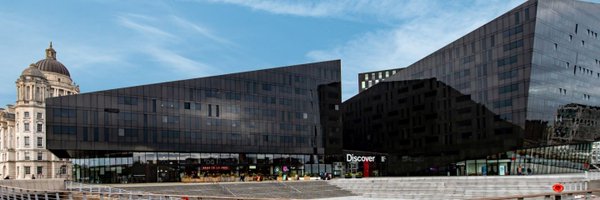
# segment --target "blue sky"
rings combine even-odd
[[[525,1],[522,0],[462,0],[458,1],[436,0],[376,0],[372,1],[346,0],[302,1],[214,0],[124,1],[116,0],[79,1],[68,0],[64,1],[4,1],[0,8],[0,108],[15,101],[15,80],[28,65],[44,58],[44,50],[52,40],[57,53],[57,58],[69,69],[74,80],[84,92],[199,77],[326,60],[342,59],[343,98],[346,99],[357,93],[357,73],[367,71],[407,66],[446,44],[471,31]]]

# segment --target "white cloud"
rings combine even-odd
[[[216,73],[216,70],[210,66],[204,63],[190,59],[175,52],[164,48],[150,46],[143,49],[152,59],[161,63],[162,63],[162,66],[176,70],[178,73],[183,74],[187,76],[194,77],[201,75],[212,74]]]
[[[222,44],[229,45],[234,45],[232,42],[213,33],[213,31],[203,26],[198,25],[183,18],[175,16],[171,16],[172,20],[178,25],[182,28],[189,29],[190,29],[209,39]]]
[[[175,36],[165,31],[150,25],[143,24],[138,22],[136,22],[129,18],[124,16],[120,16],[119,19],[119,23],[124,26],[131,29],[135,30],[141,33],[146,36],[154,37],[159,36],[167,37],[171,38],[175,38]],[[141,18],[139,17],[143,15],[136,15],[135,14],[136,18]],[[130,14],[130,16],[134,16],[132,15]]]
[[[263,11],[275,14],[279,14],[310,17],[332,17],[353,20],[363,20],[362,17],[374,17],[383,21],[396,20],[418,16],[427,15],[432,10],[430,6],[437,6],[430,1],[416,0],[406,0],[402,1],[394,0],[334,0],[310,1],[275,0],[208,0],[212,2],[224,3],[242,6],[256,10]]]

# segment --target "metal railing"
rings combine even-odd
[[[557,193],[556,192],[552,193],[542,193],[536,194],[520,195],[516,195],[501,197],[495,197],[477,198],[473,199],[476,200],[496,200],[515,199],[519,200],[532,199],[537,199],[542,198],[550,200],[551,199],[556,199],[554,200],[563,199],[575,199],[576,197],[579,199],[581,198],[586,199],[590,199],[593,197],[592,193],[595,193],[600,192],[600,189],[594,189],[592,190],[588,190],[576,191]]]
[[[103,193],[110,194],[114,193],[129,194],[152,194],[152,193],[137,191],[129,191],[124,189],[101,185],[91,184],[87,184],[69,181],[65,181],[65,186],[66,190],[71,191],[77,192],[98,193]]]
[[[595,180],[600,180],[600,172],[596,171],[586,171],[585,173],[585,177],[588,181]]]
[[[33,190],[19,188],[6,186],[0,186],[0,200],[38,200],[42,199],[51,200],[59,200],[63,199],[68,200],[113,200],[117,199],[122,200],[189,200],[203,200],[207,199],[218,200],[269,200],[273,198],[260,198],[238,197],[206,196],[181,195],[169,194],[153,194],[149,193],[133,192],[120,189],[103,186],[80,185],[84,187],[76,187],[80,184],[70,182],[66,184],[72,187],[66,191],[55,191]]]
[[[61,191],[55,191],[33,190],[25,189],[0,185],[0,200],[36,200],[43,199],[50,200],[73,199],[69,197],[69,192]]]

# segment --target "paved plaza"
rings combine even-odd
[[[124,185],[120,184],[110,185],[117,188],[125,189],[129,191],[140,191],[158,194],[174,194],[179,195],[202,196],[237,197],[280,199],[309,199],[332,198],[338,197],[347,198],[355,195],[334,185],[326,183],[329,181],[315,180],[311,181],[267,182],[244,182],[222,183],[159,183],[137,184],[130,184]]]

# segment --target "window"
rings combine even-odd
[[[271,91],[272,89],[272,85],[270,84],[262,84],[262,89],[266,91]]]
[[[513,56],[500,59],[497,60],[497,66],[499,67],[512,64],[517,63],[517,55]]]
[[[42,132],[43,130],[43,124],[39,123],[37,125],[37,132]]]
[[[25,147],[29,147],[30,143],[29,139],[31,138],[29,136],[25,136],[24,139],[24,145]]]
[[[37,155],[37,160],[39,161],[43,160],[43,152],[38,152]]]
[[[30,123],[24,123],[24,131],[28,132],[29,130],[30,132]]]
[[[30,160],[30,152],[24,152],[24,160]]]
[[[207,105],[209,106],[208,109],[208,116],[211,117],[212,115],[212,104]]]
[[[138,101],[136,97],[118,97],[118,104],[127,105],[137,105],[138,103]]]
[[[566,95],[567,91],[566,89],[560,88],[559,89],[559,93],[565,95]]]
[[[499,94],[503,94],[513,92],[518,90],[518,85],[520,84],[516,83],[514,84],[512,84],[500,87],[499,90]]]
[[[507,99],[503,100],[500,100],[493,103],[495,109],[496,108],[500,108],[512,106],[512,99]]]
[[[219,105],[215,105],[216,109],[216,117],[219,117],[220,113]]]
[[[29,112],[24,112],[24,118],[29,118],[30,117]]]
[[[523,41],[522,39],[514,42],[512,42],[503,46],[505,52],[506,51],[507,51],[521,47],[523,47]],[[555,50],[557,44],[555,42]]]
[[[37,146],[38,148],[42,148],[43,146],[43,137],[37,137]]]
[[[157,99],[152,99],[152,112],[156,112],[156,102],[157,104],[156,100]]]
[[[507,30],[503,32],[503,37],[509,37],[523,32],[523,27],[524,26],[521,25],[517,26],[513,28]]]
[[[191,108],[191,103],[189,102],[184,102],[184,109],[190,110]]]
[[[63,165],[60,167],[59,174],[63,175],[67,174],[67,166],[65,165]]]
[[[76,118],[76,110],[74,109],[66,109],[54,108],[53,110],[52,108],[53,116],[55,117],[72,118]]]
[[[499,74],[498,75],[498,79],[501,80],[512,78],[518,76],[518,71],[516,70],[510,70],[512,71],[503,72]]]
[[[195,103],[195,110],[201,110],[201,103]]]
[[[38,176],[42,174],[43,174],[43,167],[41,166],[37,166],[36,174],[38,174]]]
[[[24,166],[24,174],[27,175],[31,174],[31,170],[30,172],[31,168],[30,166]]]

